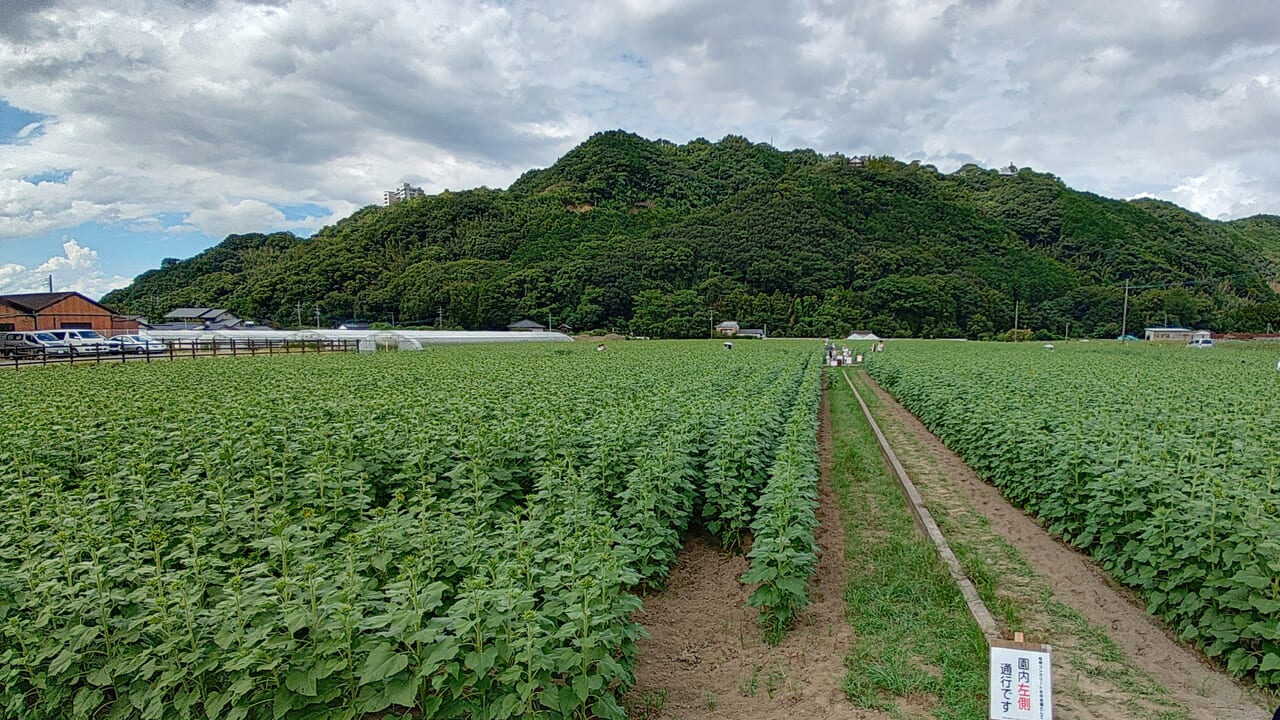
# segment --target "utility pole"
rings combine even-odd
[[[1015,306],[1014,337],[1014,342],[1018,342],[1019,338],[1019,333],[1018,329],[1019,323],[1019,317],[1020,301],[1016,299],[1015,302]]]
[[[299,300],[296,304],[297,318],[297,322],[299,330],[301,330],[303,326],[302,321],[301,306],[302,304]]]
[[[443,328],[443,310],[442,306],[438,306],[437,311],[437,328]]]
[[[1068,340],[1070,339],[1070,335],[1069,333],[1070,327],[1070,323],[1068,320],[1066,323],[1065,339]]]
[[[316,321],[316,329],[319,330],[320,328],[320,307],[317,305],[314,310]]]
[[[49,292],[52,293],[54,292],[53,280],[53,276],[51,273],[48,277],[48,282]]]
[[[1127,308],[1128,300],[1129,280],[1126,278],[1125,285],[1122,321],[1121,344],[1125,343],[1125,337],[1127,334]]]

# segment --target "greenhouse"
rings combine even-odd
[[[146,333],[150,337],[172,343],[208,345],[281,345],[290,343],[347,342],[358,343],[361,352],[371,352],[377,350],[419,350],[428,345],[517,342],[573,342],[572,338],[560,332],[461,331],[307,329],[302,330],[159,330]]]

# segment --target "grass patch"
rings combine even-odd
[[[1076,610],[1056,600],[1044,579],[1038,576],[1019,551],[991,528],[988,519],[963,501],[939,496],[943,490],[923,481],[923,468],[912,467],[913,459],[926,455],[916,446],[908,457],[900,447],[897,452],[924,498],[929,509],[986,606],[1003,628],[1025,630],[1041,641],[1054,643],[1055,653],[1065,653],[1077,672],[1089,678],[1102,678],[1126,696],[1120,702],[1138,717],[1156,717],[1165,720],[1189,720],[1190,714],[1175,705],[1167,690],[1146,674],[1128,664],[1123,652],[1103,629],[1092,624]],[[891,417],[870,384],[859,373],[850,376],[883,431],[890,433]],[[1079,693],[1087,696],[1075,677],[1055,677],[1055,694]],[[841,382],[861,420],[860,410],[841,377]],[[907,443],[918,443],[912,436]]]
[[[984,637],[967,613],[963,599],[930,542],[918,533],[895,480],[890,476],[874,437],[842,375],[835,375],[829,387],[833,438],[833,481],[847,525],[848,615],[858,639],[846,660],[845,691],[854,703],[905,717],[908,703],[917,712],[922,703],[939,720],[981,719],[986,717],[987,647]]]
[[[626,703],[627,717],[636,720],[655,720],[661,717],[669,695],[665,689],[647,691]]]

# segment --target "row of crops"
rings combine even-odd
[[[1139,590],[1151,612],[1165,618],[1180,635],[1221,660],[1235,674],[1252,674],[1261,685],[1280,688],[1280,381],[1276,369],[1276,347],[1220,347],[1206,353],[1173,346],[1102,343],[1065,345],[1051,352],[1035,344],[923,343],[901,342],[890,352],[870,356],[868,369],[875,378],[987,480],[1072,545],[1086,550],[1118,579]]]
[[[717,345],[648,343],[613,346],[606,354],[579,346],[455,347],[416,353],[212,360],[141,366],[57,368],[0,376],[0,505],[0,716],[31,718],[358,718],[367,716],[621,718],[618,696],[629,686],[641,627],[633,620],[640,588],[662,584],[689,525],[700,522],[731,547],[751,545],[753,600],[771,638],[783,631],[806,601],[805,580],[812,571],[817,402],[821,383],[816,347],[762,342],[723,353]]]

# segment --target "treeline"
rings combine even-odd
[[[1158,324],[1243,332],[1280,331],[1280,219],[1271,215],[1218,223],[1159,200],[1117,201],[1071,190],[1051,175],[1024,169],[1010,176],[968,165],[951,174],[881,156],[856,165],[848,157],[801,150],[785,152],[738,137],[676,145],[617,131],[595,135],[549,168],[527,172],[508,189],[447,192],[386,207],[368,207],[304,240],[287,233],[238,235],[189,260],[168,260],[102,300],[120,311],[158,316],[175,306],[214,306],[281,327],[295,324],[297,305],[331,323],[352,320],[481,329],[500,328],[519,319],[661,337],[704,337],[715,318],[768,329],[771,335],[838,336],[859,328],[890,336],[991,338],[1007,335],[1016,324],[1046,337],[1119,335],[1128,281],[1129,329]]]

